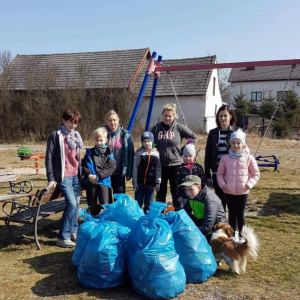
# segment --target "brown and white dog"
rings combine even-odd
[[[255,260],[258,256],[257,252],[259,246],[257,238],[252,228],[245,225],[243,228],[242,234],[246,241],[247,242],[241,243],[238,242],[233,239],[234,232],[232,228],[229,224],[220,223],[213,225],[213,232],[212,237],[210,241],[210,245],[215,258],[218,264],[224,259],[226,263],[229,267],[229,271],[232,271],[238,274],[244,274],[246,271],[247,257],[251,257]]]

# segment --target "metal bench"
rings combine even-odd
[[[6,216],[0,217],[0,220],[3,220],[7,226],[8,234],[7,238],[10,245],[12,235],[10,225],[10,223],[34,224],[34,239],[38,249],[41,250],[41,247],[38,240],[38,221],[39,221],[47,217],[58,213],[64,211],[65,207],[65,199],[61,195],[59,188],[51,186],[40,189],[38,189],[33,199],[29,198],[28,204],[19,203],[14,200],[4,202],[3,206],[3,210]]]
[[[33,184],[31,181],[27,181],[15,182],[16,181],[16,177],[11,168],[7,168],[9,169],[0,169],[0,183],[6,183],[8,182],[10,186],[10,193],[0,195],[0,202],[27,197],[31,197],[35,194],[31,192],[33,188]]]

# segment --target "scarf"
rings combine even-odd
[[[108,126],[107,125],[108,130],[108,134],[112,137],[115,137],[113,136],[117,135],[120,130],[120,126],[118,127],[116,131],[112,132],[114,131],[110,131]]]
[[[185,163],[185,167],[187,167],[190,173],[190,175],[194,175],[192,174],[192,170],[195,164],[195,162],[191,162],[193,163]]]
[[[63,125],[62,124],[61,129],[62,133],[66,135],[66,140],[68,145],[71,149],[75,150],[76,148],[77,147],[81,149],[83,147],[83,143],[82,139],[80,135],[77,131],[70,131]]]
[[[244,156],[247,152],[244,150],[238,153],[230,149],[228,154],[229,154],[230,157],[234,159],[240,158]]]

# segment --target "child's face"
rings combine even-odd
[[[150,139],[146,139],[144,140],[143,141],[143,146],[147,151],[148,149],[148,151],[152,149],[152,143]]]
[[[234,152],[238,153],[242,151],[243,149],[243,144],[240,139],[235,138],[231,140],[231,148]]]
[[[62,119],[64,125],[67,129],[69,131],[73,131],[77,128],[78,124],[77,121],[73,120],[66,120]]]
[[[103,135],[99,135],[94,138],[95,147],[102,146],[104,146],[107,142],[107,137]]]
[[[195,185],[191,185],[193,186],[186,186],[185,189],[186,195],[187,195],[189,199],[193,199],[198,195],[201,190],[201,186]]]
[[[183,155],[184,162],[186,163],[190,163],[194,162],[194,156],[188,153],[187,153]]]

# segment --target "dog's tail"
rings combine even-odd
[[[247,255],[251,256],[255,261],[258,257],[258,253],[259,243],[256,235],[254,232],[253,228],[252,228],[249,226],[245,225],[243,228],[242,233],[243,236],[246,240],[246,249]]]

